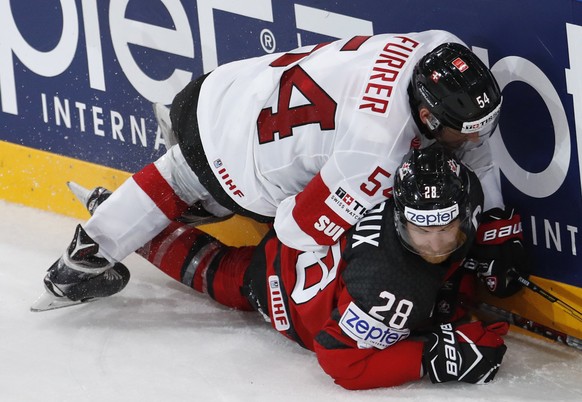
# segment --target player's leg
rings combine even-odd
[[[163,231],[137,252],[172,278],[185,284],[200,292],[207,294],[213,299],[223,305],[241,310],[253,310],[249,302],[242,292],[244,276],[249,266],[255,247],[230,247],[223,244],[211,236],[191,226],[178,222],[173,222]]]
[[[182,215],[179,220],[196,226],[203,224],[215,223],[231,217],[233,212],[219,204],[209,193],[205,198],[193,204]],[[172,147],[178,143],[177,135],[173,128],[172,122],[170,116],[170,109],[164,105],[156,102],[153,106],[154,113],[163,138],[167,148]],[[198,97],[198,91],[192,91],[186,89],[176,96],[175,102],[182,105],[185,101],[184,98],[190,98],[194,96]],[[175,107],[174,110],[174,120],[179,121],[182,113],[192,113],[186,108]],[[189,130],[182,130],[192,134]]]
[[[160,103],[154,103],[152,106],[156,120],[166,147],[168,149],[178,143],[177,139],[172,127],[170,116],[170,112],[169,108],[164,105]]]
[[[85,301],[96,298],[106,297],[119,292],[125,287],[129,280],[130,274],[127,268],[119,262],[112,262],[99,255],[99,247],[80,225],[78,225],[72,242],[63,255],[49,269],[44,279],[44,283],[48,293],[57,298],[63,298],[76,302]],[[39,309],[51,309],[51,301],[43,308],[39,305]]]
[[[88,200],[86,204],[88,208],[92,205],[94,213],[87,223],[78,229],[70,245],[57,262],[51,266],[45,278],[45,289],[54,296],[60,298],[65,297],[71,299],[80,296],[72,294],[70,290],[80,283],[108,272],[106,276],[110,276],[116,272],[108,270],[121,266],[120,261],[157,235],[175,219],[179,217],[196,201],[207,198],[208,194],[184,160],[178,147],[174,147],[156,162],[147,166],[127,180],[121,187],[108,196],[105,190],[96,198],[103,198],[100,202]],[[106,296],[120,291],[124,286],[113,286]],[[81,298],[93,297],[92,293]]]

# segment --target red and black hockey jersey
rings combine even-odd
[[[316,352],[320,365],[338,384],[351,389],[393,386],[420,378],[423,342],[409,339],[414,331],[429,325],[436,298],[442,284],[466,254],[473,239],[470,239],[443,264],[429,264],[419,256],[404,249],[397,238],[394,223],[393,201],[389,200],[371,210],[335,245],[328,248],[326,253],[306,252],[291,249],[281,244],[274,234],[263,243],[267,290],[264,303],[268,306],[268,314],[275,329],[306,348]],[[480,211],[483,197],[477,182],[472,194],[474,210]]]

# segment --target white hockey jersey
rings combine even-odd
[[[336,242],[342,234],[361,219],[366,211],[391,196],[394,173],[415,139],[422,138],[422,147],[427,145],[411,117],[407,89],[414,66],[422,56],[442,43],[461,41],[455,36],[445,31],[429,31],[420,33],[362,36],[231,63],[220,66],[203,80],[197,101],[196,118],[202,147],[208,163],[201,161],[216,182],[214,190],[203,186],[178,146],[173,147],[162,158],[138,172],[122,185],[85,225],[85,230],[99,244],[101,254],[112,260],[121,260],[153,238],[193,202],[212,196],[255,214],[274,218],[274,226],[280,241],[292,248],[305,251],[317,251]],[[485,209],[503,205],[498,179],[494,172],[489,147],[485,143],[462,159],[474,168],[481,181],[485,195]],[[199,160],[199,153],[187,157]]]
[[[339,40],[331,43],[300,48],[285,54],[275,54],[231,63],[219,67],[208,76],[202,85],[197,114],[200,135],[208,161],[223,189],[241,207],[261,215],[275,217],[275,228],[280,239],[288,246],[303,250],[313,250],[322,245],[333,244],[345,230],[358,222],[364,212],[390,195],[395,169],[419,132],[411,116],[407,91],[413,68],[420,58],[444,42],[462,42],[455,36],[443,30],[405,34],[388,34]]]

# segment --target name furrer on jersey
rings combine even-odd
[[[414,54],[419,47],[420,43],[410,38],[403,36],[395,36],[392,40],[385,45],[375,62],[370,75],[364,88],[358,108],[363,111],[374,114],[386,114],[388,109],[393,90],[400,76],[400,72],[411,55]]]

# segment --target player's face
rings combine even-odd
[[[467,133],[462,133],[460,130],[442,125],[438,132],[433,132],[435,139],[444,146],[453,151],[462,150],[467,150],[475,148],[482,144],[490,135],[490,131]],[[419,110],[419,116],[422,122],[430,128],[428,121],[431,119],[431,112],[425,107],[421,107]]]
[[[436,140],[443,145],[452,150],[460,149],[460,148],[464,147],[469,143],[473,146],[480,144],[484,139],[480,137],[479,132],[470,133],[466,134],[458,130],[448,127],[444,126],[440,131],[435,137]]]
[[[461,231],[459,219],[456,219],[449,224],[442,226],[430,226],[426,227],[420,226],[407,222],[406,227],[408,234],[410,244],[420,256],[428,262],[433,264],[437,264],[446,260],[452,252],[458,248],[464,241],[465,237],[463,232]]]

